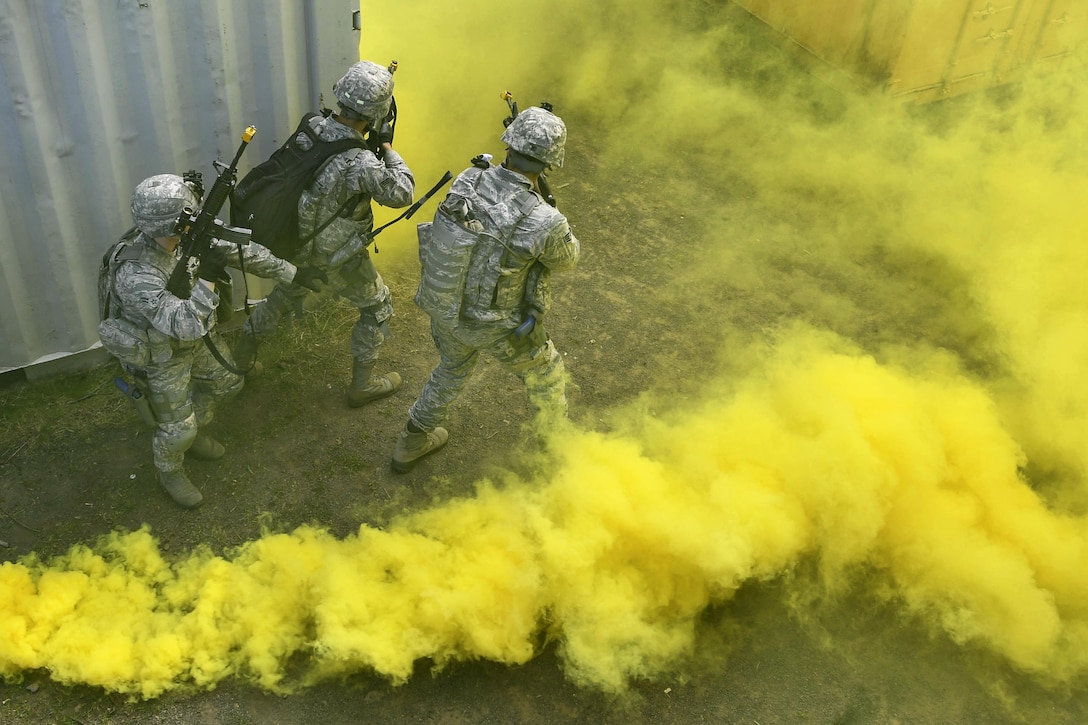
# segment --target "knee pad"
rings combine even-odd
[[[195,414],[191,414],[183,420],[169,423],[160,423],[156,436],[156,444],[163,453],[175,455],[184,454],[196,438],[199,431]]]

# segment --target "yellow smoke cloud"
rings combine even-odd
[[[46,667],[58,681],[93,684],[143,698],[240,675],[274,691],[363,668],[403,682],[420,658],[523,663],[556,641],[570,677],[581,685],[620,691],[631,678],[662,672],[693,649],[698,616],[748,583],[785,577],[805,561],[817,561],[821,587],[865,586],[960,641],[982,648],[1048,683],[1067,683],[1088,674],[1087,388],[1078,383],[1088,355],[1085,299],[1085,149],[1075,119],[1084,117],[1083,74],[1031,81],[998,103],[984,95],[917,112],[849,92],[828,90],[787,63],[754,54],[735,14],[706,3],[480,2],[393,4],[365,21],[360,54],[379,62],[397,58],[398,144],[422,187],[481,151],[501,155],[501,90],[512,89],[523,104],[548,98],[569,122],[573,167],[581,144],[595,156],[567,209],[589,253],[595,241],[580,232],[606,206],[658,205],[647,226],[623,231],[667,244],[688,265],[667,273],[658,305],[691,311],[688,356],[716,355],[717,371],[700,382],[698,402],[677,394],[673,378],[609,416],[610,433],[575,427],[555,432],[555,456],[534,480],[481,481],[476,495],[340,539],[312,526],[265,536],[224,557],[203,551],[165,560],[150,532],[118,533],[50,562],[32,558],[0,565],[0,675]],[[415,253],[410,227],[382,252],[407,265]],[[645,177],[646,189],[615,188],[614,181]],[[302,653],[309,664],[297,680],[290,664]],[[677,230],[669,219],[699,218]]]
[[[226,675],[244,676],[273,691],[293,686],[285,679],[292,656],[304,652],[311,662],[303,682],[366,668],[403,682],[421,657],[442,666],[450,661],[483,658],[512,664],[526,662],[546,640],[558,641],[571,678],[582,685],[620,691],[631,677],[658,674],[694,648],[694,624],[708,605],[726,600],[743,584],[785,575],[804,556],[816,556],[829,583],[862,570],[870,571],[885,595],[936,621],[956,640],[985,646],[1022,669],[1059,682],[1084,674],[1088,660],[1088,572],[1084,570],[1085,521],[1050,512],[1019,475],[1023,453],[1001,424],[993,400],[963,376],[933,371],[923,380],[803,330],[734,391],[711,396],[694,411],[632,421],[624,432],[608,435],[571,429],[563,435],[556,469],[544,480],[481,483],[477,496],[406,517],[383,531],[366,527],[342,540],[309,526],[248,543],[229,559],[199,552],[174,563],[164,561],[148,531],[110,535],[94,548],[78,547],[56,561],[6,563],[1,568],[0,673],[45,667],[61,682],[82,682],[149,698],[182,685],[210,686]]]

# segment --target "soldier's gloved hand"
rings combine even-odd
[[[379,128],[378,135],[379,144],[383,144],[387,143],[392,144],[393,140],[393,129],[390,123],[384,121]]]
[[[322,283],[328,283],[328,279],[327,275],[322,269],[312,266],[298,267],[292,281],[315,292],[320,292],[322,288]]]
[[[210,282],[227,284],[231,283],[231,279],[226,270],[228,255],[226,251],[212,248],[201,256],[198,272],[198,277]]]

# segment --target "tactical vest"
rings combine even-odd
[[[123,261],[139,259],[140,251],[131,243],[139,237],[139,232],[137,228],[133,227],[109,247],[102,258],[99,270],[97,290],[100,316],[100,320],[108,319],[116,314],[115,305],[116,301],[113,294],[115,274],[118,267]]]
[[[127,368],[143,368],[153,362],[163,362],[172,356],[170,338],[149,327],[140,326],[121,316],[114,290],[117,269],[123,262],[139,260],[143,252],[135,242],[141,233],[134,227],[127,232],[116,242],[111,245],[102,258],[98,279],[98,297],[100,317],[98,332],[104,349],[115,357]]]
[[[507,313],[496,305],[500,281],[508,271],[505,264],[510,242],[520,222],[541,203],[541,199],[527,189],[518,189],[506,199],[500,202],[518,211],[514,222],[501,227],[492,217],[476,192],[480,179],[479,173],[473,184],[466,189],[464,195],[451,192],[439,206],[433,222],[419,225],[417,229],[421,270],[421,280],[415,299],[417,305],[431,316],[453,324],[463,320],[490,322],[504,319]]]

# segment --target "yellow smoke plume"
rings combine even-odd
[[[803,556],[816,557],[830,585],[851,571],[870,571],[886,596],[939,623],[954,640],[987,647],[1017,667],[1052,681],[1067,681],[1088,669],[1088,581],[1084,519],[1051,513],[1018,473],[1024,454],[1002,426],[992,399],[961,375],[932,372],[923,380],[846,349],[818,334],[801,331],[768,359],[765,372],[683,414],[634,420],[623,433],[603,434],[571,429],[560,435],[561,458],[546,480],[481,483],[476,496],[406,517],[382,531],[365,526],[345,540],[308,527],[250,542],[228,559],[202,552],[168,563],[147,531],[110,535],[94,547],[79,547],[51,562],[28,560],[0,565],[0,673],[45,668],[61,682],[87,683],[148,698],[178,686],[207,686],[234,674],[276,691],[294,686],[287,676],[292,655],[309,656],[302,682],[366,669],[403,682],[422,657],[437,664],[482,658],[513,664],[530,660],[546,640],[558,641],[570,678],[586,686],[622,691],[630,678],[658,674],[694,649],[694,623],[708,605],[728,600],[740,585],[787,574]]]

